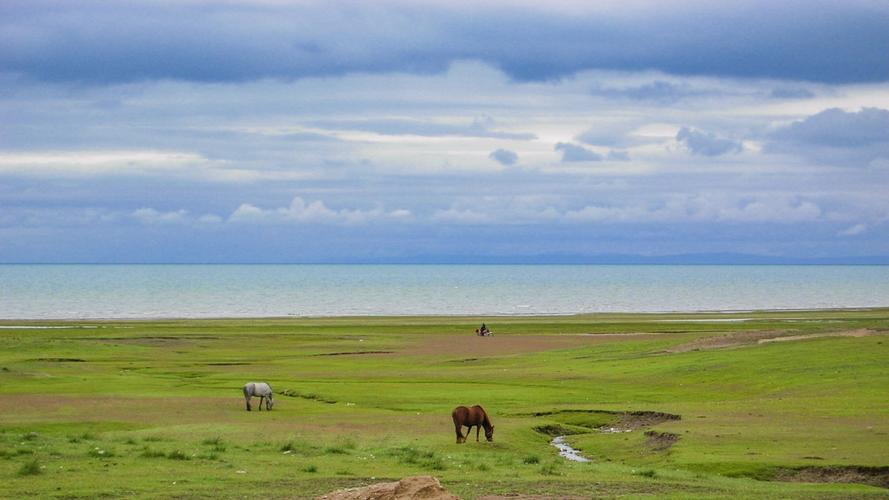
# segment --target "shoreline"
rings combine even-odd
[[[14,325],[7,325],[13,322],[32,323],[120,322],[189,321],[219,321],[294,320],[383,320],[387,319],[428,320],[439,318],[450,320],[474,320],[483,318],[518,319],[576,318],[581,319],[600,317],[604,319],[625,319],[641,316],[718,316],[709,318],[669,318],[637,319],[644,322],[737,322],[752,321],[760,318],[720,318],[719,316],[744,314],[755,315],[768,315],[790,313],[814,314],[822,313],[867,312],[889,311],[889,305],[881,306],[813,308],[714,310],[614,312],[530,314],[458,314],[422,314],[310,315],[260,316],[152,316],[148,317],[130,316],[111,317],[33,318],[0,318],[0,329],[13,329]],[[808,318],[777,318],[788,320],[798,319],[803,320]],[[30,325],[23,325],[23,329],[27,329]]]

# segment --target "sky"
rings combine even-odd
[[[448,1],[90,1],[11,0],[0,3],[0,262],[597,262],[632,257],[692,256],[706,262],[730,262],[752,256],[765,261],[889,261],[889,3],[882,1],[754,1],[732,2],[623,0],[614,2]]]

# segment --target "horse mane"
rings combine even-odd
[[[486,411],[482,406],[478,405],[475,405],[478,407],[482,414],[483,420],[483,425],[486,429],[486,430],[491,428],[492,426],[490,420]]]

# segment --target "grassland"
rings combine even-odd
[[[567,317],[484,318],[496,335],[485,339],[472,335],[481,318],[364,318],[161,321],[0,322],[0,496],[21,497],[310,497],[335,489],[420,474],[433,474],[452,492],[465,498],[517,494],[584,497],[887,498],[889,488],[889,310],[672,315],[602,315]],[[455,405],[484,404],[496,426],[494,442],[456,444],[449,412]],[[279,395],[273,412],[245,412],[239,387],[251,380],[269,381]],[[553,434],[562,434],[592,462],[576,463],[563,460],[549,443]],[[656,411],[681,418],[648,418]],[[19,326],[60,326],[50,330]]]

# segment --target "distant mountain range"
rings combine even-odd
[[[610,265],[889,265],[889,256],[802,257],[772,256],[728,253],[708,253],[649,256],[641,255],[607,254],[591,256],[583,255],[548,254],[508,256],[426,255],[418,256],[367,258],[303,262],[283,261],[229,262],[188,261],[168,262],[69,262],[73,264],[264,264],[489,264],[587,264]]]
[[[596,264],[605,265],[609,264],[620,265],[737,265],[889,265],[889,256],[806,257],[769,256],[727,253],[712,253],[708,254],[685,254],[652,256],[638,255],[608,254],[591,256],[581,255],[547,254],[519,256],[420,256],[409,258],[363,259],[355,263],[448,264]]]

